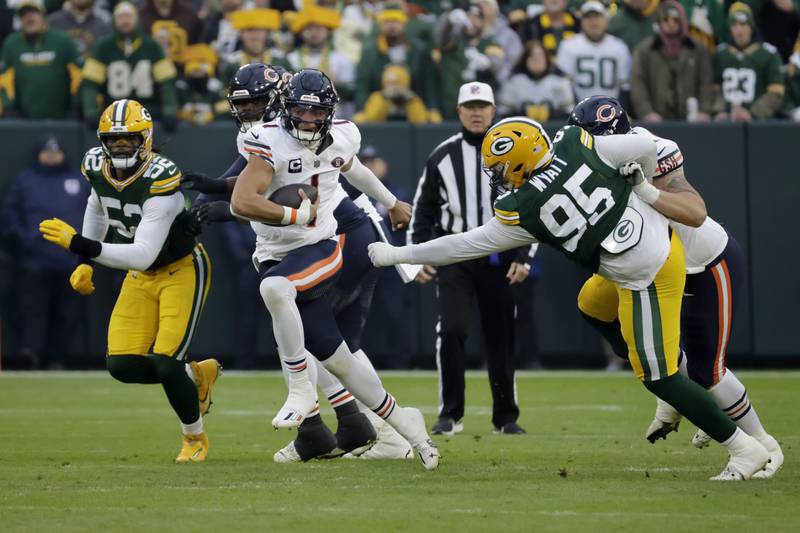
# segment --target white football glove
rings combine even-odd
[[[368,245],[368,255],[374,266],[379,267],[389,266],[399,264],[404,262],[400,252],[401,248],[393,246],[383,242],[375,242]]]
[[[657,201],[660,195],[660,191],[645,178],[644,173],[640,164],[636,162],[629,162],[618,169],[618,172],[629,181],[635,194],[646,203],[651,205]]]

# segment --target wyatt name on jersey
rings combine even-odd
[[[361,136],[356,124],[345,120],[334,120],[330,131],[315,152],[302,144],[285,130],[279,121],[256,126],[238,136],[237,145],[240,154],[246,159],[252,156],[258,156],[274,169],[273,179],[264,196],[268,197],[276,190],[289,184],[308,184],[317,188],[319,201],[316,219],[308,225],[272,226],[256,222],[250,222],[257,236],[254,258],[261,262],[268,260],[280,260],[291,250],[335,236],[337,225],[333,213],[340,197],[336,196],[339,180],[340,168],[351,160],[360,150]]]
[[[548,166],[546,170],[540,173],[534,175],[529,179],[529,183],[539,191],[544,192],[548,185],[553,183],[567,166],[567,162],[561,159],[557,156],[554,156],[552,161]]]

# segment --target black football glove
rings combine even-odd
[[[230,210],[230,203],[226,201],[215,201],[206,203],[200,205],[197,210],[197,216],[201,223],[205,225],[215,223],[227,222],[236,220]]]
[[[182,173],[181,185],[186,189],[195,191],[206,194],[224,194],[228,193],[228,187],[227,180],[211,178],[205,174],[189,170]]]

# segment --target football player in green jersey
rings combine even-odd
[[[39,228],[45,239],[75,253],[82,259],[70,278],[71,286],[85,296],[94,292],[91,261],[113,268],[128,270],[109,322],[107,354],[107,369],[114,378],[124,383],[161,384],[171,405],[181,421],[183,436],[182,448],[176,462],[197,462],[206,460],[209,444],[201,419],[210,406],[210,391],[219,374],[220,366],[215,359],[186,363],[186,354],[200,316],[210,282],[210,262],[203,247],[187,234],[182,224],[186,216],[183,196],[179,189],[181,174],[174,162],[152,152],[153,123],[149,111],[136,101],[124,99],[113,102],[102,114],[98,129],[99,147],[88,150],[80,167],[92,189],[87,205],[81,234],[64,221],[55,218],[42,221]]]
[[[678,373],[681,301],[685,279],[684,251],[677,236],[670,237],[667,218],[659,211],[668,210],[673,202],[682,202],[674,193],[658,190],[643,177],[654,174],[656,149],[649,136],[622,135],[597,137],[574,125],[560,129],[552,142],[540,124],[524,117],[511,117],[496,124],[487,133],[482,144],[483,163],[494,186],[507,190],[495,203],[495,219],[471,231],[438,238],[423,244],[399,247],[377,242],[368,246],[371,259],[377,267],[403,263],[442,265],[475,258],[537,242],[550,245],[614,283],[619,299],[618,313],[631,365],[647,389],[671,405],[729,450],[731,460],[714,480],[748,479],[769,461],[769,453],[759,442],[735,426],[703,388]]]
[[[752,40],[755,24],[752,11],[748,5],[742,2],[735,2],[730,6],[728,20],[730,25],[732,45],[723,43],[719,45],[713,58],[713,75],[716,98],[715,107],[718,111],[715,120],[737,120],[748,121],[754,118],[764,119],[773,117],[782,104],[784,92],[784,82],[780,55],[772,44]]]

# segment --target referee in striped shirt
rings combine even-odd
[[[526,432],[517,424],[519,411],[516,401],[514,377],[514,338],[515,308],[511,285],[524,281],[528,276],[534,250],[529,246],[480,259],[439,267],[438,271],[431,266],[425,266],[416,279],[422,283],[436,278],[439,309],[436,346],[440,383],[440,412],[431,433],[452,435],[463,430],[462,420],[465,407],[465,343],[470,325],[473,301],[477,299],[488,358],[488,371],[493,400],[492,422],[497,432],[518,434]],[[482,169],[480,148],[482,140],[495,116],[494,96],[490,85],[472,81],[460,87],[458,102],[458,114],[463,130],[439,145],[429,156],[415,194],[412,219],[408,236],[411,242],[420,243],[448,234],[468,231],[489,221],[493,215],[494,194]]]

